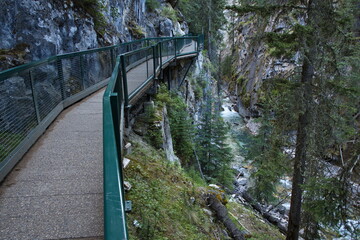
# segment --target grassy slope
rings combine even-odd
[[[201,196],[202,187],[198,184],[193,183],[178,166],[170,163],[166,160],[162,151],[156,150],[138,138],[135,141],[134,136],[131,141],[134,147],[132,154],[127,156],[131,161],[129,165],[125,170],[125,180],[132,184],[132,188],[126,196],[127,200],[132,200],[133,204],[133,210],[127,216],[130,239],[186,239],[190,240],[215,239],[219,232],[219,226],[213,223],[210,218],[202,209],[206,205]],[[141,224],[141,228],[136,228],[133,223],[136,219]],[[192,203],[191,198],[196,200]]]
[[[143,141],[140,137],[133,135],[129,140],[133,146],[133,150],[131,154],[127,156],[131,161],[129,165],[125,170],[125,181],[129,181],[133,187],[126,195],[127,200],[132,200],[133,206],[132,212],[128,213],[127,217],[130,239],[150,239],[163,240],[167,239],[176,240],[183,239],[187,240],[216,239],[227,239],[222,232],[223,226],[206,213],[206,205],[202,195],[207,189],[206,184],[196,177],[189,177],[180,167],[170,163],[166,160],[163,151],[155,149]],[[227,206],[230,211],[235,218],[239,217],[241,225],[252,233],[251,239],[283,239],[282,235],[275,229],[265,223],[260,219],[251,211],[246,209],[241,205],[230,202]],[[136,227],[134,224],[135,219],[142,227]]]

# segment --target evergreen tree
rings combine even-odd
[[[202,117],[199,125],[196,142],[197,146],[196,151],[200,161],[203,173],[208,177],[208,180],[215,179],[219,183],[231,189],[232,187],[232,176],[230,166],[232,159],[231,149],[229,147],[226,142],[227,134],[228,130],[223,120],[220,116],[220,114],[212,97],[208,95],[204,108]]]
[[[279,33],[265,33],[260,37],[265,41],[275,57],[282,57],[287,58],[296,52],[300,53],[301,57],[298,64],[301,65],[300,74],[287,79],[274,79],[264,86],[267,92],[261,103],[269,116],[267,120],[270,126],[262,144],[265,146],[255,160],[259,161],[255,178],[260,182],[265,183],[269,174],[275,179],[283,173],[265,164],[269,173],[262,167],[264,161],[270,161],[272,166],[279,164],[288,165],[288,159],[280,154],[290,147],[295,149],[295,155],[289,154],[293,161],[293,182],[287,239],[298,239],[301,220],[305,230],[304,235],[305,239],[316,239],[320,237],[319,232],[320,223],[327,225],[334,225],[345,218],[349,211],[346,197],[349,195],[349,172],[345,163],[341,175],[330,175],[326,173],[326,166],[325,157],[331,149],[345,146],[347,141],[351,138],[356,146],[358,130],[355,123],[356,109],[359,103],[359,81],[353,82],[355,69],[349,59],[359,59],[356,55],[358,40],[354,38],[351,20],[355,19],[352,11],[359,8],[351,1],[340,1],[336,3],[330,0],[290,1],[269,1],[243,1],[244,5],[229,7],[241,14],[252,12],[263,18],[279,12],[284,16],[290,13],[298,18],[303,19],[305,24],[300,24],[293,20],[288,22],[290,29]],[[353,150],[349,158],[342,160],[353,167],[358,158],[358,152]],[[274,188],[269,187],[271,195]],[[305,207],[301,216],[303,202]]]
[[[195,131],[190,118],[188,114],[186,104],[182,98],[174,92],[169,92],[164,84],[160,88],[159,92],[156,97],[158,102],[162,104],[166,105],[168,112],[170,125],[174,148],[176,155],[181,159],[182,166],[187,167],[194,164],[194,156],[193,152],[194,148],[193,138],[194,138]]]
[[[222,29],[226,21],[225,17],[223,13],[226,4],[226,0],[181,0],[178,5],[180,9],[185,16],[188,23],[189,23],[190,31],[196,34],[204,34],[206,40],[205,44],[205,48],[209,50],[209,55],[212,60],[216,58],[216,50],[221,42],[222,36],[219,30]]]

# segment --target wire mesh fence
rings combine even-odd
[[[24,70],[9,77],[0,82],[0,156],[0,161],[4,160],[17,146],[38,123],[36,115],[32,85],[30,78],[30,74],[29,70]]]
[[[29,134],[33,130],[42,123],[51,112],[64,100],[75,95],[88,88],[110,77],[114,66],[115,54],[122,49],[118,46],[113,47],[87,51],[76,53],[57,56],[36,63],[32,63],[8,70],[0,73],[0,169],[16,152],[17,147]]]
[[[154,77],[155,73],[163,63],[169,61],[178,54],[183,54],[185,45],[194,45],[189,51],[196,51],[196,46],[191,42],[196,42],[196,38],[150,38],[108,47],[80,52],[61,55],[49,58],[41,61],[20,66],[0,73],[0,173],[4,164],[15,154],[20,143],[38,126],[43,122],[62,101],[77,95],[92,86],[110,77],[115,66],[117,56],[124,54],[124,63],[125,71],[121,72],[120,78],[124,78],[128,75],[128,84],[125,91],[130,94],[135,94],[138,89],[142,87],[147,80]],[[135,67],[139,68],[136,72],[131,70]],[[122,83],[121,87],[125,89]]]

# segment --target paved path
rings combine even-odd
[[[128,90],[129,95],[134,91],[143,83],[145,79],[147,79],[154,73],[153,68],[153,60],[152,58],[147,61],[145,61],[127,72]],[[182,53],[188,52],[192,52],[196,51],[196,46],[194,43],[187,45],[179,52]],[[175,55],[171,55],[167,56],[161,58],[163,63],[174,56]]]
[[[103,239],[103,213],[102,162],[102,102],[103,90],[100,90],[82,101],[63,111],[46,132],[24,157],[0,186],[0,239],[8,240],[15,239],[23,240],[30,239],[83,239],[92,240]]]
[[[37,142],[8,176],[0,186],[0,240],[22,240],[79,239],[94,240],[103,239],[103,205],[102,120],[102,98],[104,90],[101,90],[63,111],[52,124],[46,132]],[[153,63],[150,59],[146,67],[146,62],[127,72],[129,92],[130,93],[140,86],[147,77],[153,74]],[[195,51],[195,44],[184,47],[181,52]],[[163,61],[168,58],[164,56]]]

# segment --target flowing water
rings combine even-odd
[[[233,163],[232,168],[236,170],[238,173],[236,177],[235,189],[234,193],[240,193],[247,190],[249,184],[249,180],[251,165],[245,161],[245,157],[249,147],[251,143],[252,136],[246,126],[246,124],[242,117],[233,109],[233,104],[228,97],[224,97],[222,107],[221,116],[224,120],[229,126],[229,134],[228,143],[231,148],[234,155],[234,159]],[[340,224],[337,229],[333,229],[339,232],[342,236],[338,238],[329,238],[335,240],[350,240],[354,239],[349,230],[351,229],[354,232],[357,228],[359,232],[360,224],[360,219],[348,219],[345,224]],[[291,189],[291,181],[287,179],[279,181],[282,186],[290,191]],[[287,200],[282,206],[286,209],[290,209],[290,204]]]
[[[246,163],[245,158],[247,151],[251,141],[251,136],[242,117],[233,109],[233,104],[228,97],[224,98],[222,106],[223,110],[220,115],[229,126],[229,137],[227,142],[232,150],[234,156],[234,160],[231,167],[237,171],[235,186],[235,190],[234,193],[240,193],[248,188],[249,170],[250,166]]]
[[[245,123],[242,117],[233,108],[233,104],[228,97],[225,97],[222,105],[223,111],[221,112],[221,116],[224,120],[230,127],[230,137],[232,138],[233,142],[229,144],[237,146],[237,148],[242,158],[245,155],[249,144],[251,140],[251,135],[247,129],[245,125]]]

